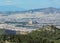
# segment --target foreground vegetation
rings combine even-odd
[[[60,43],[60,29],[55,27],[56,26],[50,25],[52,26],[44,26],[46,27],[42,26],[44,27],[37,29],[39,30],[33,31],[32,32],[25,35],[0,35],[0,43],[4,43],[6,40],[11,43]]]

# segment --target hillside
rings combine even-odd
[[[39,28],[39,30],[32,31],[32,32],[25,35],[19,34],[18,35],[10,35],[8,34],[8,35],[2,35],[0,36],[0,42],[3,42],[7,40],[8,42],[10,42],[10,43],[15,43],[16,42],[16,43],[60,43],[60,29],[55,27],[55,26],[52,25],[46,26],[45,27],[43,26],[42,28]],[[46,30],[46,28],[51,30]],[[52,31],[53,29],[54,31]],[[40,31],[39,31],[40,30]]]

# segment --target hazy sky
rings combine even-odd
[[[0,0],[0,6],[7,5],[12,5],[23,8],[28,9],[38,8],[51,7],[58,7],[59,9],[60,5],[60,0]]]

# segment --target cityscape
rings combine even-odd
[[[2,14],[0,14],[0,27],[1,29],[7,29],[7,30],[18,31],[18,32],[21,31],[22,32],[22,31],[26,31],[28,33],[28,32],[31,32],[33,30],[39,29],[40,27],[42,27],[42,26],[46,26],[46,25],[53,25],[59,28],[60,27],[60,18],[59,17],[60,16],[60,12],[57,12],[59,10],[55,11],[57,8],[50,7],[45,9],[43,8],[43,11],[38,9],[37,11],[33,11],[34,9],[30,11],[28,10],[28,11],[22,11],[23,13],[21,13],[20,12],[15,14],[15,13],[11,13],[10,15],[7,15],[2,13]],[[48,9],[48,11],[46,9]],[[52,13],[51,11],[53,11]],[[8,33],[7,31],[6,33]],[[13,34],[13,33],[10,33]],[[46,10],[44,11],[44,10]],[[40,11],[38,12],[38,11]],[[49,11],[50,10],[50,11]],[[41,11],[42,11],[42,12]],[[46,11],[46,12],[45,12]],[[49,11],[49,12],[48,11]],[[9,12],[8,12],[9,13]],[[16,34],[16,33],[15,34]]]
[[[0,43],[60,43],[60,0],[0,0]]]

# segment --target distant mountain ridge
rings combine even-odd
[[[26,11],[29,12],[33,13],[36,12],[41,12],[46,14],[53,13],[60,13],[60,9],[59,8],[49,7],[47,8],[43,8],[37,9],[33,9]]]
[[[14,14],[14,13],[35,13],[35,12],[41,12],[45,14],[50,14],[51,13],[51,14],[58,13],[60,14],[60,9],[59,8],[49,7],[47,8],[30,9],[30,10],[25,10],[26,9],[19,8],[14,6],[4,6],[4,7],[0,6],[0,14]],[[3,9],[1,9],[2,7]],[[4,9],[4,11],[3,10]],[[5,7],[5,8],[4,8]],[[2,10],[2,11],[1,10]],[[9,11],[8,11],[9,10]]]
[[[3,5],[5,6],[0,6],[0,10],[1,12],[8,11],[24,11],[25,9],[24,8],[20,8],[12,5]]]

